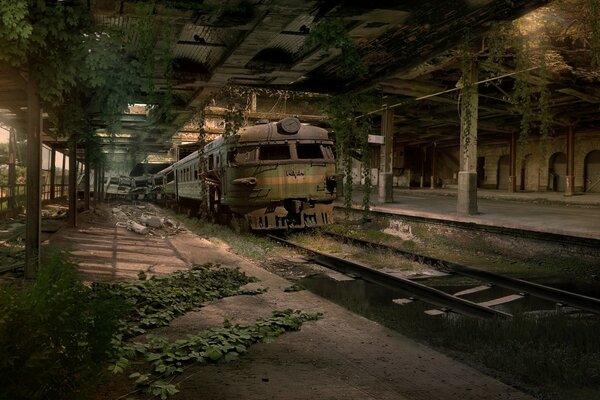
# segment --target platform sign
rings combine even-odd
[[[384,136],[380,135],[368,135],[368,143],[379,144],[383,145],[384,143]]]

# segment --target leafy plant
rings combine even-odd
[[[144,392],[164,399],[178,391],[177,386],[171,383],[173,377],[182,373],[186,366],[195,363],[205,364],[219,362],[229,362],[246,353],[251,345],[260,342],[271,342],[287,331],[294,331],[299,329],[303,322],[319,319],[321,314],[308,314],[295,310],[288,309],[283,311],[274,311],[271,317],[259,320],[254,323],[223,327],[206,330],[182,340],[171,342],[161,337],[148,335],[145,342],[135,342],[124,346],[122,357],[129,359],[134,359],[141,356],[151,367],[151,372],[147,373],[134,372],[128,376],[134,380],[139,389]],[[171,377],[169,383],[165,380]]]
[[[23,287],[7,287],[0,289],[0,346],[2,353],[0,360],[0,399],[81,399],[85,389],[96,381],[99,370],[113,355],[112,339],[117,331],[124,306],[119,300],[96,293],[85,287],[77,277],[75,265],[68,261],[65,253],[55,252],[39,273],[34,284]]]

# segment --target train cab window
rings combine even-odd
[[[256,147],[240,147],[229,151],[228,156],[229,163],[232,164],[251,162],[256,161],[257,152],[258,148]]]
[[[334,150],[332,145],[325,145],[321,148],[323,148],[323,152],[325,156],[326,159],[334,159]]]
[[[194,180],[197,180],[198,178],[198,170],[195,166],[194,171]]]
[[[214,157],[213,155],[209,155],[208,158],[208,169],[209,171],[214,169]]]
[[[166,182],[168,183],[174,181],[174,173],[175,172],[171,171],[167,173],[166,178]]]
[[[291,158],[290,147],[286,144],[276,145],[265,145],[260,147],[259,154],[259,160],[288,160]]]
[[[323,154],[321,150],[321,146],[318,144],[297,144],[296,146],[298,159],[323,159]]]
[[[218,154],[216,157],[216,167],[219,168],[220,166],[220,157]]]

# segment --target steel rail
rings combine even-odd
[[[487,281],[501,287],[527,294],[550,301],[567,305],[596,314],[600,314],[600,299],[587,296],[531,282],[470,267],[452,262],[423,255],[382,244],[361,239],[352,238],[342,235],[329,232],[322,232],[328,235],[339,238],[358,245],[390,250],[407,258],[433,267],[444,268],[461,275]]]
[[[267,235],[269,238],[294,248],[300,249],[313,255],[313,261],[319,264],[342,273],[359,275],[362,279],[393,289],[402,289],[409,292],[418,298],[426,302],[439,307],[446,311],[454,311],[466,315],[479,318],[502,318],[511,317],[510,314],[463,299],[444,292],[404,278],[399,277],[380,271],[370,267],[332,256],[297,244],[273,235]]]

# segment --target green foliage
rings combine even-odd
[[[368,68],[362,60],[356,45],[348,35],[345,22],[340,18],[325,18],[311,30],[305,44],[310,47],[317,46],[325,50],[336,48],[341,50],[341,62],[344,72],[350,77],[361,76],[368,73]]]
[[[227,324],[222,328],[209,329],[187,338],[171,342],[164,338],[148,335],[145,342],[134,342],[123,347],[122,357],[131,360],[141,357],[151,366],[151,373],[145,373],[135,372],[129,375],[143,392],[165,399],[178,391],[176,385],[172,384],[172,378],[182,373],[187,365],[194,363],[205,364],[219,362],[229,362],[246,353],[251,345],[260,342],[271,342],[287,331],[294,331],[299,330],[303,322],[319,319],[321,314],[308,314],[289,309],[284,311],[274,311],[272,317],[258,320],[254,323],[231,326]],[[164,381],[169,378],[169,382]]]
[[[337,161],[345,176],[344,187],[344,203],[346,210],[346,217],[352,205],[352,187],[353,183],[352,170],[352,158],[360,158],[364,164],[363,172],[365,180],[365,192],[370,192],[371,181],[370,176],[370,147],[368,143],[368,135],[371,131],[371,118],[361,116],[361,110],[370,109],[376,102],[377,96],[373,93],[362,93],[354,96],[332,96],[323,103],[323,112],[328,115],[331,127],[335,134],[336,154]],[[365,193],[363,205],[366,212],[369,208],[369,194]]]
[[[186,312],[200,309],[204,302],[234,295],[260,293],[262,290],[240,290],[241,286],[254,281],[238,269],[222,268],[212,264],[194,265],[190,270],[179,271],[164,277],[155,277],[145,280],[126,281],[113,283],[95,283],[91,286],[94,292],[100,293],[104,296],[122,299],[132,310],[123,321],[123,325],[121,329],[121,337],[126,338],[145,333],[149,329],[165,326],[174,318]]]
[[[83,389],[93,384],[102,365],[112,357],[112,339],[117,330],[123,306],[118,300],[95,293],[81,283],[77,276],[75,265],[68,261],[66,253],[54,253],[39,272],[35,283],[22,288],[4,287],[0,290],[0,346],[2,353],[0,360],[0,399],[82,399]]]
[[[301,291],[306,289],[302,284],[298,283],[295,283],[290,286],[285,288],[284,287],[284,292],[294,292]]]

